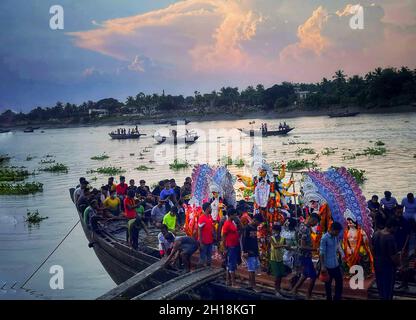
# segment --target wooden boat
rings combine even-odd
[[[134,139],[138,139],[142,136],[146,136],[146,134],[136,133],[124,134],[112,133],[114,132],[110,133],[109,132],[109,136],[113,139],[119,140]]]
[[[332,113],[327,115],[331,118],[342,117],[352,117],[356,116],[361,113],[359,112],[342,112],[338,113]]]
[[[78,216],[90,248],[92,248],[105,269],[117,285],[123,283],[140,272],[151,266],[160,264],[160,258],[157,246],[157,235],[159,231],[150,227],[150,236],[144,236],[144,232],[140,233],[138,250],[131,248],[126,242],[126,220],[110,220],[104,223],[99,223],[99,231],[90,231],[82,219],[82,213],[77,210]],[[235,289],[226,286],[222,277],[214,279],[210,283],[202,285],[180,295],[175,299],[218,299],[249,300],[282,299],[274,297],[274,278],[268,274],[256,275],[256,282],[261,292],[252,291],[243,288]],[[175,278],[184,274],[180,271],[166,268],[158,269],[157,272],[135,286],[130,287],[124,298],[133,298]],[[378,299],[373,276],[364,280],[364,290],[357,290],[351,289],[348,278],[344,280],[343,298],[348,299],[360,300],[373,299]],[[416,287],[412,282],[409,286],[410,290],[403,293],[396,291],[394,296],[410,299],[416,299]],[[325,292],[324,284],[317,280],[313,294],[314,299],[323,299]],[[236,275],[240,285],[245,284],[249,276],[245,268],[239,267]],[[287,277],[282,280],[282,289],[288,288],[293,279]],[[213,259],[213,268],[221,268],[222,261]],[[199,258],[196,252],[192,258],[195,265]],[[300,288],[300,292],[305,292],[307,288],[307,283]],[[72,200],[75,188],[70,188],[70,196]],[[283,300],[295,299],[287,297]]]
[[[34,132],[34,128],[30,127],[27,128],[22,131],[25,133],[33,133]]]
[[[253,136],[258,135],[258,136],[262,135],[263,137],[274,136],[285,135],[295,129],[294,127],[292,128],[288,128],[277,130],[271,130],[265,131],[250,129],[250,130],[239,128],[237,129],[240,131],[248,135]]]
[[[152,137],[157,141],[158,145],[166,142],[176,144],[174,145],[181,144],[191,144],[196,142],[199,138],[199,136],[195,133],[190,132],[181,137],[176,137],[173,135],[169,136],[155,135]]]
[[[174,126],[178,124],[179,121],[179,124],[184,124],[186,125],[190,123],[191,121],[186,119],[170,120],[162,120],[164,119],[153,122],[156,124],[168,124],[172,126]]]

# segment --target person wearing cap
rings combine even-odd
[[[257,236],[257,229],[260,224],[264,221],[261,214],[256,214],[250,224],[248,224],[245,228],[242,241],[243,251],[243,255],[246,260],[247,264],[247,268],[249,275],[249,285],[248,289],[255,290],[256,281],[255,280],[255,272],[259,269],[260,265],[259,256],[259,248]]]

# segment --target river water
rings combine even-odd
[[[248,165],[252,139],[246,136],[240,139],[241,133],[235,128],[251,128],[247,120],[193,122],[188,125],[188,129],[196,129],[202,137],[193,145],[173,150],[171,145],[157,145],[151,136],[157,130],[168,130],[166,125],[141,125],[140,130],[148,135],[138,140],[118,141],[110,140],[107,133],[117,128],[116,126],[86,127],[62,129],[44,129],[43,133],[39,130],[34,133],[14,132],[0,135],[0,154],[9,154],[12,158],[9,165],[24,166],[30,171],[40,169],[42,159],[52,159],[69,167],[68,174],[56,174],[41,172],[28,179],[44,183],[44,192],[29,196],[0,196],[0,299],[93,299],[114,287],[114,283],[107,274],[92,250],[87,247],[87,241],[79,224],[45,264],[25,286],[26,290],[18,289],[76,223],[78,218],[67,189],[76,185],[79,177],[84,175],[96,188],[106,182],[107,176],[86,171],[103,166],[117,166],[126,170],[125,177],[137,180],[144,178],[150,186],[164,178],[175,178],[180,186],[185,177],[191,175],[191,168],[178,171],[170,170],[169,165],[173,159],[172,152],[176,152],[176,157],[182,160],[186,158],[190,163],[215,162],[225,156],[245,159]],[[312,148],[319,154],[325,148],[334,148],[335,154],[321,155],[315,161],[323,168],[342,165],[365,170],[367,179],[363,187],[364,196],[368,197],[375,193],[382,197],[383,190],[390,190],[399,201],[409,192],[416,192],[416,144],[416,113],[410,114],[362,115],[352,118],[304,117],[286,120],[295,130],[285,137],[269,137],[256,142],[261,142],[265,158],[269,161],[287,161],[293,159],[313,159],[316,155],[299,155],[295,152],[300,148]],[[361,156],[354,159],[344,160],[345,156],[373,146],[377,140],[383,141],[388,152],[383,156]],[[64,290],[54,290],[50,288],[50,268],[55,265],[62,266],[64,271]],[[29,227],[24,221],[27,209],[38,210],[42,216],[49,216],[37,227]],[[255,119],[257,129],[262,122],[268,122],[269,130],[279,121],[264,119]],[[111,157],[106,161],[94,161],[89,158],[105,153]],[[232,173],[251,173],[249,168],[239,168],[231,166]],[[153,168],[147,171],[134,170],[141,164]],[[217,135],[216,139],[211,139],[213,133]],[[27,162],[28,155],[34,158]]]

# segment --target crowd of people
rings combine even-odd
[[[124,135],[128,135],[139,134],[138,126],[137,125],[133,128],[127,128],[129,129],[123,128],[119,128],[111,133],[113,134]]]
[[[127,219],[126,241],[136,250],[139,244],[138,235],[141,229],[148,233],[148,227],[159,228],[158,241],[160,256],[165,257],[166,265],[177,263],[187,271],[191,269],[192,256],[199,250],[199,266],[211,266],[214,257],[219,259],[226,270],[226,284],[237,289],[236,274],[237,269],[246,268],[249,278],[248,289],[256,290],[256,275],[263,273],[271,274],[275,280],[275,292],[278,297],[287,296],[296,296],[300,287],[308,280],[306,299],[311,297],[317,278],[325,282],[326,296],[328,300],[338,300],[342,298],[345,274],[341,258],[345,255],[339,242],[343,227],[339,222],[332,222],[326,232],[322,235],[318,248],[314,247],[312,237],[314,228],[319,225],[322,218],[319,213],[290,203],[288,213],[284,220],[271,226],[271,233],[267,269],[261,268],[259,257],[259,226],[266,222],[264,218],[252,204],[243,200],[239,201],[236,206],[229,206],[222,200],[219,205],[222,213],[219,219],[211,215],[216,196],[213,191],[213,198],[202,204],[200,213],[197,220],[197,233],[188,235],[184,232],[187,221],[186,209],[192,194],[192,179],[188,176],[180,188],[174,179],[160,181],[153,191],[146,185],[146,181],[140,179],[138,187],[132,179],[127,185],[125,177],[121,176],[117,185],[112,176],[100,190],[90,188],[86,178],[80,178],[80,183],[74,193],[74,200],[86,223],[91,229],[99,228],[97,222],[102,219]],[[392,299],[394,290],[406,290],[409,282],[414,281],[415,271],[416,227],[416,202],[413,194],[409,193],[400,203],[387,190],[380,202],[375,194],[368,203],[374,225],[374,234],[369,240],[374,258],[374,271],[380,298],[385,299]],[[282,281],[285,277],[291,286],[290,290],[282,290]],[[399,287],[394,287],[396,280],[401,280]],[[335,294],[332,293],[332,282],[335,282]]]

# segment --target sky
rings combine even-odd
[[[355,2],[339,0],[116,0],[1,0],[0,8],[0,112],[8,109],[25,112],[37,106],[53,106],[57,101],[77,103],[111,97],[124,101],[130,95],[134,96],[140,92],[193,95],[194,91],[209,92],[228,86],[243,88],[260,83],[269,86],[283,81],[300,82],[318,82],[324,77],[331,78],[336,70],[341,69],[348,75],[358,74],[362,75],[377,67],[416,67],[416,0],[379,0]],[[64,10],[64,30],[53,30],[48,26],[52,15],[48,12],[52,5],[61,5]],[[351,28],[350,23],[355,17],[357,3],[363,7],[363,29]]]

